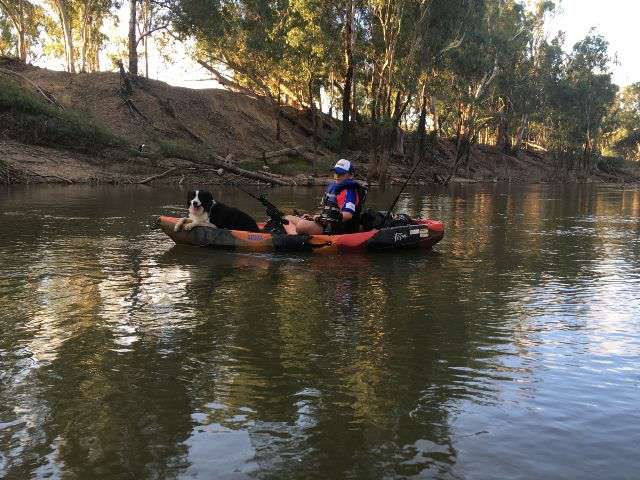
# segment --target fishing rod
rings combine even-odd
[[[268,200],[266,198],[263,194],[256,195],[237,184],[229,180],[226,180],[226,183],[234,187],[243,192],[249,196],[260,202],[266,209],[266,214],[273,220],[277,223],[284,225],[286,225],[290,222],[284,218],[285,214],[281,210]],[[221,177],[223,173],[223,168],[216,171]]]
[[[405,182],[398,193],[391,205],[387,211],[384,219],[383,226],[387,226],[386,225],[401,195],[417,168],[421,163],[424,157],[425,156],[421,156],[421,157],[416,164],[405,181]]]

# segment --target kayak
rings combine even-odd
[[[286,233],[249,232],[207,227],[196,227],[191,230],[175,232],[174,228],[179,218],[167,216],[159,216],[157,226],[176,243],[205,247],[249,251],[266,251],[332,253],[364,251],[375,251],[410,248],[422,248],[429,249],[444,237],[444,224],[439,221],[427,219],[417,220],[408,225],[397,226],[339,235],[314,235]],[[261,229],[265,224],[258,224]]]

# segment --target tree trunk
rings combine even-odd
[[[27,57],[27,48],[26,35],[25,31],[27,27],[27,19],[24,10],[24,5],[23,0],[18,0],[16,9],[13,16],[8,10],[8,7],[4,6],[9,19],[13,23],[17,33],[17,50],[18,56],[22,62],[26,63]]]
[[[308,83],[308,90],[310,113],[312,122],[312,126],[313,132],[312,137],[314,148],[314,153],[317,152],[318,143],[319,135],[318,131],[319,129],[321,120],[318,115],[315,103],[315,86],[312,78]]]
[[[377,109],[376,98],[374,97],[371,103],[371,113],[370,146],[371,155],[367,175],[367,180],[370,182],[376,179],[378,175],[378,147],[377,149],[378,138]],[[373,82],[372,84],[372,92],[373,90]]]
[[[353,66],[353,74],[351,84],[352,84],[351,103],[351,111],[350,116],[351,122],[357,123],[357,100],[356,91],[357,83],[355,74],[356,72],[355,66]]]
[[[67,6],[65,0],[58,0],[57,5],[62,29],[65,48],[65,57],[68,72],[75,73],[73,40],[72,29],[70,22],[70,18],[68,17]]]
[[[18,50],[19,58],[20,58],[22,62],[26,63],[27,59],[27,48],[25,34],[24,29],[19,28],[18,31]]]
[[[417,129],[417,136],[416,141],[414,144],[412,159],[412,164],[415,166],[418,161],[424,154],[424,147],[426,132],[426,120],[428,96],[427,95],[427,83],[425,79],[422,90],[422,100],[418,126]]]
[[[137,47],[136,28],[137,24],[136,17],[136,6],[137,0],[130,0],[130,9],[129,24],[128,41],[129,63],[129,75],[138,75],[138,60]]]
[[[67,48],[67,59],[68,69],[70,73],[76,73],[75,67],[74,56],[74,46],[73,41],[72,30],[71,26],[67,20],[64,26]]]
[[[441,130],[440,125],[439,116],[437,112],[437,97],[434,95],[432,95],[430,101],[430,113],[433,120],[433,130],[437,136],[441,137]]]
[[[86,72],[87,54],[87,48],[88,44],[87,31],[88,16],[86,10],[84,13],[83,23],[81,33],[81,41],[80,64],[80,72]],[[85,9],[88,7],[85,5]]]
[[[515,144],[513,148],[513,154],[516,155],[522,146],[525,134],[527,130],[528,126],[528,113],[524,113],[522,118],[522,122],[520,127],[518,130]]]
[[[276,107],[277,111],[276,116],[276,138],[279,142],[281,139],[281,83],[278,79],[277,99],[277,103]]]
[[[496,147],[499,151],[507,154],[511,154],[511,146],[508,134],[509,127],[508,123],[507,114],[507,108],[505,104],[501,100],[501,104],[499,110],[500,115],[499,118],[496,133]]]
[[[351,98],[353,74],[354,70],[353,63],[353,28],[354,6],[354,0],[347,0],[346,24],[345,49],[345,60],[346,64],[345,83],[343,91],[342,120],[342,129],[340,145],[341,149],[345,149],[349,143]]]
[[[145,78],[149,78],[149,66],[148,45],[148,37],[145,37],[143,41],[144,41],[144,46],[145,66]]]

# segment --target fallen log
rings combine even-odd
[[[293,184],[293,182],[285,181],[262,173],[246,170],[229,163],[226,158],[213,153],[212,157],[215,162],[215,166],[217,166],[242,176],[262,181],[266,183],[284,186],[288,186]]]
[[[315,157],[308,153],[307,150],[310,148],[303,145],[299,145],[294,147],[282,149],[270,152],[263,152],[262,156],[260,157],[266,165],[268,159],[278,157],[285,156],[289,156],[293,154],[296,154],[303,158],[308,163],[312,164],[316,161]],[[285,160],[279,159],[268,163],[276,164],[281,163]]]
[[[125,98],[122,105],[126,105],[129,109],[132,114],[133,115],[137,114],[138,115],[146,121],[146,122],[151,123],[151,121],[141,112],[130,98]]]
[[[288,181],[265,174],[243,169],[229,162],[226,158],[211,152],[211,155],[208,160],[199,160],[191,158],[182,158],[192,163],[209,167],[215,167],[224,169],[241,176],[273,185],[290,186],[296,183],[292,181]]]
[[[117,63],[122,83],[124,92],[128,95],[132,95],[133,94],[133,90],[132,85],[123,65],[122,60],[118,60]]]
[[[303,124],[301,120],[294,115],[291,114],[284,109],[281,109],[280,115],[289,121],[297,126],[307,134],[307,135],[312,136],[317,133],[312,129]]]
[[[137,182],[139,184],[145,184],[168,175],[177,169],[178,167],[175,166],[159,174],[148,177],[142,180]]]
[[[264,152],[263,157],[265,159],[286,155],[288,155],[292,153],[296,153],[300,154],[304,152],[305,147],[301,145],[292,147],[269,152]]]

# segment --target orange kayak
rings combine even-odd
[[[312,235],[259,233],[204,227],[197,227],[189,231],[174,232],[174,227],[179,218],[161,215],[158,220],[158,225],[176,244],[187,244],[205,247],[249,251],[273,251],[296,252],[330,253],[364,251],[375,251],[410,248],[430,248],[444,237],[444,224],[440,221],[425,219],[416,221],[410,225],[397,226],[354,233],[337,235]]]

